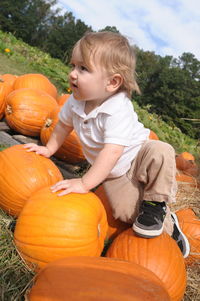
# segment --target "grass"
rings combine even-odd
[[[13,232],[9,229],[9,225],[15,220],[10,216],[9,216],[2,210],[0,210],[0,242],[1,240],[0,249],[0,276],[1,274],[0,281],[0,300],[5,301],[17,301],[24,300],[23,296],[26,290],[29,286],[33,279],[34,273],[28,269],[28,268],[20,257],[15,247],[13,239]]]

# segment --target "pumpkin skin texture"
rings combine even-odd
[[[9,126],[16,131],[22,134],[29,136],[39,136],[41,129],[48,114],[50,112],[58,107],[58,105],[55,99],[43,91],[27,88],[23,89],[16,90],[10,93],[6,99],[6,108],[5,110],[6,120]]]
[[[6,98],[9,93],[12,92],[13,88],[13,83],[12,81],[7,79],[7,81],[5,76],[1,75],[0,78],[0,120],[4,117],[6,104]]]
[[[57,97],[57,89],[50,81],[47,77],[41,74],[33,74],[29,73],[31,74],[26,74],[19,76],[18,77],[15,81],[13,86],[14,90],[25,88],[30,88],[44,91],[45,92],[51,96],[56,99]]]
[[[62,175],[57,167],[51,160],[39,155],[36,155],[35,152],[27,152],[23,147],[23,145],[16,145],[3,150],[0,153],[0,207],[10,214],[16,216],[18,216],[25,203],[30,196],[36,191],[44,187],[52,185],[59,181],[63,179]]]
[[[162,282],[150,271],[137,264],[117,260],[109,258],[97,257],[72,257],[70,258],[65,258],[49,264],[38,274],[34,285],[26,297],[30,301],[42,301],[46,300],[51,301],[64,301],[66,300],[81,301],[85,300],[90,301],[139,301],[143,300],[156,301],[170,301],[169,296],[163,286]]]
[[[18,218],[14,235],[16,245],[21,255],[27,262],[34,263],[40,268],[44,266],[48,263],[61,258],[75,256],[100,256],[103,249],[108,225],[104,208],[97,196],[91,192],[83,194],[73,193],[58,197],[57,193],[52,193],[49,188],[44,188],[33,194],[29,199]]]
[[[189,208],[185,208],[187,209],[182,209],[177,211],[176,213],[179,221],[179,224],[183,232],[187,237],[189,241],[191,250],[189,255],[185,260],[186,264],[189,265],[199,262],[200,258],[200,220],[195,214],[193,210]]]
[[[75,131],[72,131],[66,139],[62,145],[54,155],[54,156],[67,162],[73,164],[79,163],[85,161],[85,158],[82,151],[82,147],[78,137]],[[46,119],[40,133],[40,139],[43,145],[46,145],[58,121],[58,114],[60,110],[59,106],[57,109],[50,112],[46,118]]]
[[[134,233],[132,229],[128,229],[123,232],[117,236],[110,246],[107,252],[106,256],[119,259],[126,260],[139,264],[155,273],[159,279],[163,282],[164,286],[168,292],[172,301],[180,301],[185,293],[186,285],[186,271],[185,266],[184,259],[180,250],[176,243],[167,233],[163,233],[159,236],[154,238],[149,239],[145,238],[137,237]]]
[[[112,214],[112,210],[110,205],[105,191],[102,184],[96,189],[95,193],[100,199],[106,211],[108,223],[108,227],[107,238],[110,239],[114,239],[115,237],[126,229],[131,227],[132,225],[129,224],[121,221],[119,219],[115,219]]]

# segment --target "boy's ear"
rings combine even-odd
[[[123,79],[121,75],[119,74],[115,74],[109,78],[107,86],[107,91],[110,92],[114,92],[118,90],[122,84],[123,83]]]

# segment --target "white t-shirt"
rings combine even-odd
[[[137,115],[134,110],[131,102],[124,92],[120,92],[106,100],[106,101],[86,115],[84,111],[85,105],[85,101],[78,101],[71,95],[67,102],[64,105],[59,114],[59,119],[65,124],[74,128],[81,142],[84,154],[88,162],[92,165],[99,153],[103,148],[105,143],[116,144],[125,146],[124,151],[122,155],[109,175],[108,178],[118,177],[126,173],[130,169],[131,163],[136,156],[144,141],[148,140],[150,130],[145,128],[142,123],[139,122]]]

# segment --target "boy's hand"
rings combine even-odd
[[[84,185],[81,178],[76,178],[74,179],[64,180],[57,183],[51,187],[51,191],[54,192],[58,192],[56,191],[63,190],[57,195],[60,196],[65,195],[71,193],[71,192],[78,193],[88,193],[89,191]]]
[[[36,144],[32,143],[27,143],[29,144],[25,144],[23,147],[27,149],[27,152],[31,152],[33,151],[37,154],[41,155],[48,158],[52,155],[51,154],[49,150],[46,146],[40,146]]]

